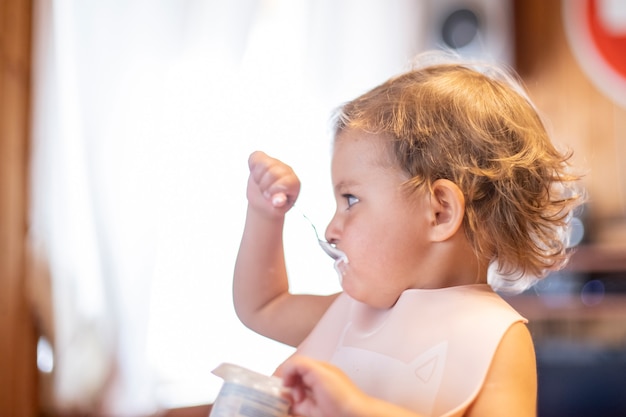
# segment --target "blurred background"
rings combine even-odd
[[[231,362],[268,374],[293,350],[259,336],[243,327],[234,315],[231,298],[232,270],[244,222],[248,154],[258,148],[291,164],[304,184],[298,205],[323,230],[333,211],[329,172],[331,138],[327,123],[334,108],[407,68],[415,54],[429,49],[451,49],[468,58],[490,60],[518,71],[557,145],[574,150],[574,163],[586,173],[583,182],[589,196],[588,205],[577,215],[577,249],[569,265],[522,295],[506,298],[529,320],[537,351],[539,383],[539,416],[625,416],[626,407],[626,4],[620,0],[291,0],[183,0],[82,2],[77,0],[0,0],[0,416],[206,416],[222,382],[210,372],[222,362]],[[331,262],[319,248],[307,222],[292,214],[286,222],[287,261],[294,292],[330,293],[340,289]]]

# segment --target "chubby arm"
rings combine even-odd
[[[294,347],[301,343],[337,296],[297,295],[290,294],[287,274],[284,257],[283,238],[284,217],[297,198],[300,190],[300,181],[289,165],[258,151],[251,154],[248,162],[250,170],[247,188],[248,206],[244,230],[234,270],[233,297],[236,312],[241,321],[248,327],[260,334]]]
[[[493,417],[505,415],[512,417],[535,417],[537,405],[537,386],[536,359],[533,344],[530,333],[525,324],[518,322],[511,326],[498,347],[489,370],[484,386],[475,401],[466,414],[466,417]]]

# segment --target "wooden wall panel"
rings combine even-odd
[[[574,150],[574,162],[587,172],[583,182],[589,195],[589,201],[586,211],[588,226],[588,237],[593,244],[619,246],[626,252],[626,109],[613,102],[601,93],[583,71],[573,55],[564,32],[560,0],[517,0],[515,4],[516,22],[516,63],[518,71],[524,80],[532,98],[544,115],[555,142],[567,145]]]
[[[27,174],[30,86],[31,0],[0,0],[0,416],[22,417],[37,415],[37,400],[36,339],[34,325],[27,302],[25,272],[25,239],[27,227]]]

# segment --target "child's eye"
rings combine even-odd
[[[353,195],[351,194],[345,194],[342,196],[346,199],[347,203],[349,209],[350,208],[355,204],[359,202],[359,199]]]

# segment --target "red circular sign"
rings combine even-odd
[[[565,31],[571,48],[579,63],[588,76],[597,86],[605,94],[621,105],[626,107],[626,3],[622,0],[562,0]]]

